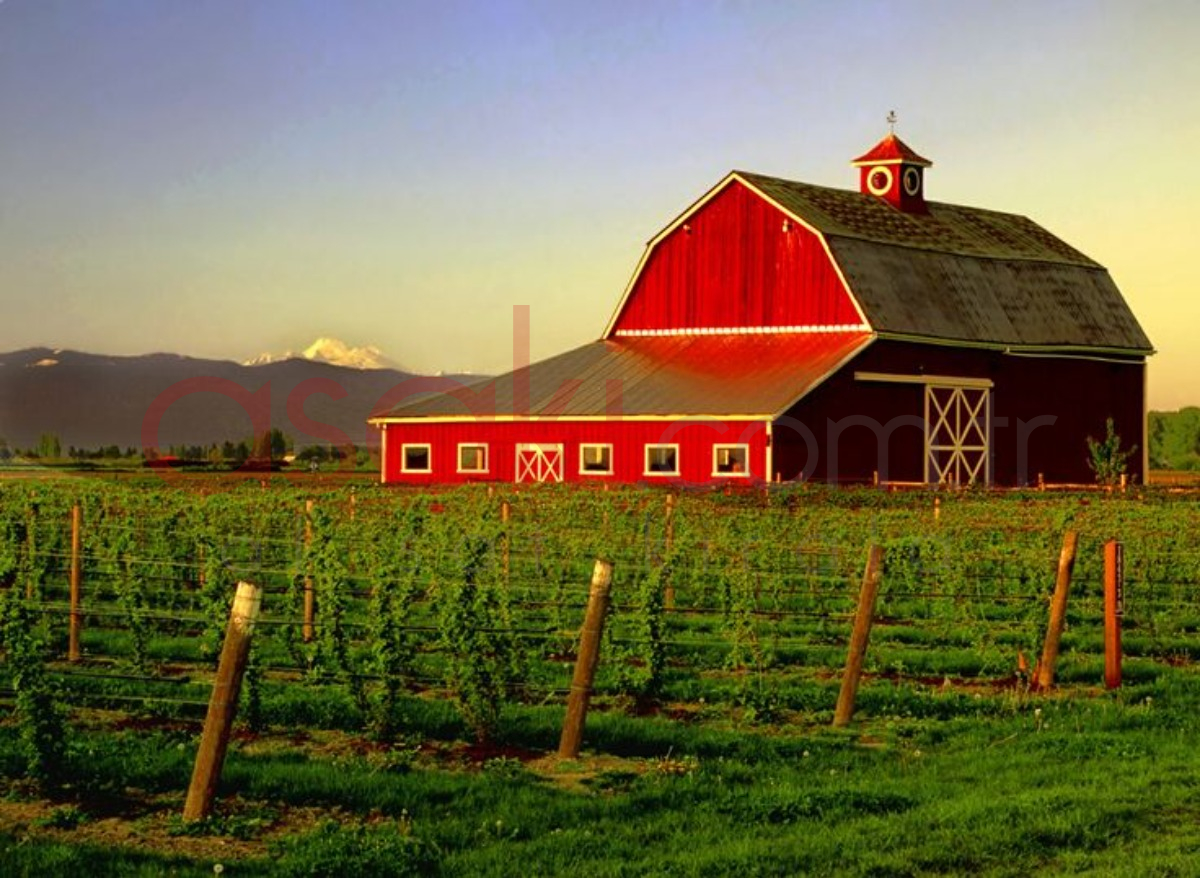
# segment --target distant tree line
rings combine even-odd
[[[353,445],[339,446],[310,445],[296,451],[293,438],[274,427],[266,433],[234,441],[229,439],[221,443],[169,445],[165,450],[144,453],[142,449],[131,447],[122,448],[115,444],[90,448],[68,446],[64,455],[61,439],[54,433],[43,434],[35,447],[22,449],[11,446],[5,438],[0,437],[0,464],[17,458],[44,462],[137,463],[167,459],[194,464],[237,467],[249,461],[282,461],[293,455],[298,462],[317,467],[326,464],[342,464],[349,459],[356,466],[364,466],[372,460],[370,450]]]
[[[45,433],[40,436],[37,445],[26,449],[21,449],[10,445],[6,438],[0,437],[0,462],[7,461],[17,457],[51,460],[57,460],[63,458],[61,442],[56,433]]]

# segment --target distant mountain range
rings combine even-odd
[[[370,440],[366,420],[384,402],[393,406],[420,389],[421,378],[402,370],[374,365],[385,361],[375,348],[352,349],[333,339],[321,339],[300,356],[254,365],[161,353],[121,357],[39,347],[0,354],[0,437],[16,448],[35,447],[41,434],[56,433],[63,447],[94,448],[101,446],[143,447],[143,429],[156,428],[158,449],[174,445],[205,445],[248,438],[255,432],[251,417],[238,400],[269,417],[269,425],[293,437],[298,447],[339,441],[342,434],[357,445]],[[322,359],[344,353],[356,366],[335,365]],[[464,383],[479,380],[479,376],[444,376]]]

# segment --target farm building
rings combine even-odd
[[[412,397],[371,419],[382,432],[382,479],[385,483],[520,482],[550,481],[681,482],[789,481],[1020,484],[1092,481],[1086,439],[1103,437],[1110,417],[1125,447],[1138,446],[1128,470],[1138,480],[1146,470],[1145,374],[1151,345],[1106,269],[1025,217],[925,200],[924,175],[931,164],[891,133],[853,163],[861,178],[856,192],[737,171],[731,172],[651,240],[601,339],[486,382]]]

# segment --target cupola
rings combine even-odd
[[[860,191],[884,200],[904,213],[927,213],[924,197],[923,184],[924,169],[932,165],[931,161],[919,155],[891,131],[869,151],[852,161],[853,166],[860,168]]]

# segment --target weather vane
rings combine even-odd
[[[887,123],[889,126],[889,132],[894,134],[894,130],[897,120],[897,116],[894,109],[890,110],[886,118]]]

